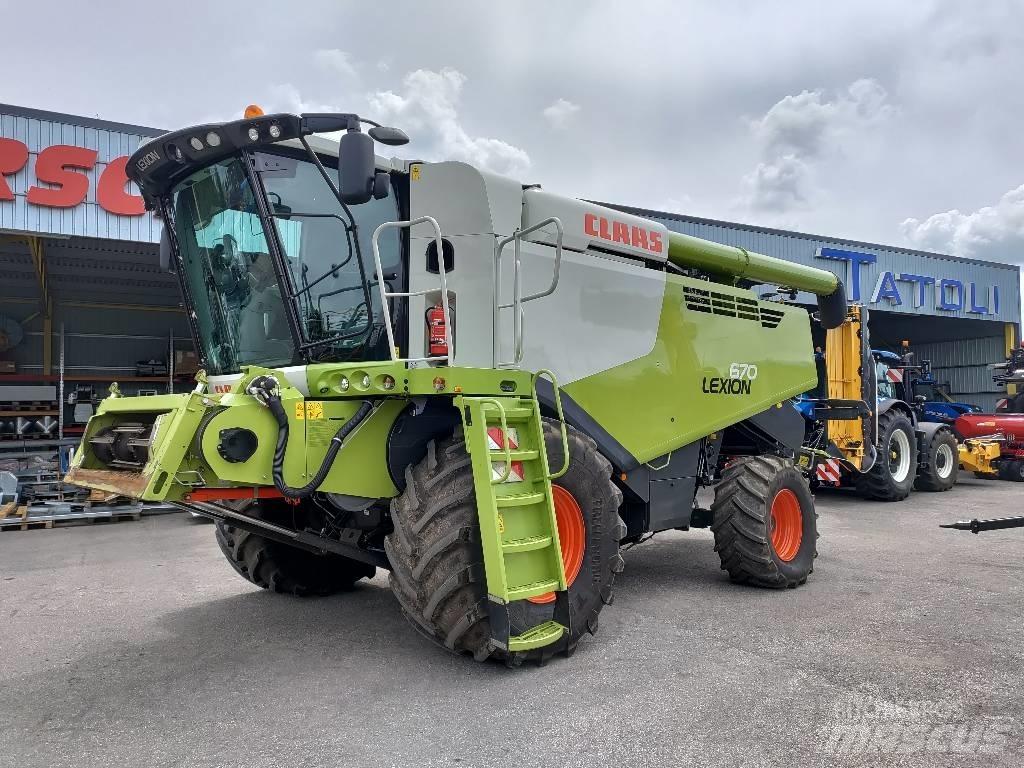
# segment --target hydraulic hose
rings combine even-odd
[[[291,488],[285,483],[283,475],[283,464],[289,437],[289,429],[288,418],[281,401],[277,380],[271,376],[262,376],[253,380],[247,390],[270,410],[278,424],[278,433],[272,467],[272,474],[275,487],[285,497],[291,499],[304,499],[317,491],[324,481],[343,445],[345,438],[364,422],[373,410],[372,402],[364,401],[354,416],[343,424],[332,438],[331,443],[320,467],[310,482],[301,487]]]

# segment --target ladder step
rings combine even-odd
[[[528,461],[538,459],[540,454],[538,450],[510,450],[511,461]],[[503,449],[490,450],[492,461],[504,461],[506,455]]]
[[[498,496],[495,498],[496,504],[499,508],[526,506],[539,503],[544,502],[546,498],[543,492],[535,492],[537,493],[518,494],[512,495]]]
[[[510,408],[506,407],[505,412],[506,422],[518,422],[531,420],[534,416],[534,412],[532,408]],[[486,421],[489,426],[500,426],[500,418],[495,409],[491,408],[485,410]]]
[[[503,551],[507,553],[513,553],[530,551],[544,548],[552,544],[552,537],[545,535],[538,535],[507,541],[502,544]]]
[[[541,595],[557,590],[559,587],[559,583],[557,579],[553,579],[530,583],[517,587],[510,587],[507,592],[508,601],[522,600]]]
[[[518,652],[531,650],[549,645],[559,640],[565,631],[565,627],[555,621],[547,621],[528,630],[521,635],[510,637],[508,646],[509,652]]]

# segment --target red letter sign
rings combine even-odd
[[[10,201],[14,200],[14,196],[4,177],[18,172],[27,164],[29,152],[26,145],[19,141],[12,139],[0,137],[0,200]]]
[[[94,150],[66,145],[54,145],[40,152],[36,160],[35,171],[37,180],[55,185],[54,189],[35,186],[30,187],[27,194],[27,199],[30,204],[62,208],[72,208],[83,202],[88,192],[89,180],[84,174],[68,169],[72,168],[86,170],[93,168],[99,153]]]
[[[102,173],[98,182],[97,191],[97,201],[104,210],[117,215],[131,216],[142,215],[145,211],[145,205],[142,197],[129,194],[126,190],[128,180],[125,171],[128,157],[119,157],[109,163]]]

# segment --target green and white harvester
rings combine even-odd
[[[574,651],[583,633],[594,632],[623,564],[619,547],[659,531],[711,526],[722,566],[734,580],[775,589],[804,584],[816,555],[816,514],[807,483],[792,461],[803,439],[803,421],[788,399],[816,386],[809,314],[804,308],[760,299],[750,286],[766,283],[818,295],[819,322],[833,328],[847,316],[843,287],[834,274],[668,231],[658,223],[489,173],[461,162],[422,162],[376,157],[374,144],[404,145],[406,134],[351,114],[265,114],[253,108],[244,120],[191,127],[149,141],[130,158],[127,173],[165,225],[160,258],[176,274],[203,368],[188,394],[106,398],[87,427],[67,478],[76,484],[177,506],[215,519],[217,542],[234,570],[258,586],[297,595],[338,593],[383,567],[403,611],[421,633],[448,650],[513,663]],[[710,510],[696,505],[698,489],[714,486]],[[313,135],[341,131],[335,143]]]

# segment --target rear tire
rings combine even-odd
[[[1024,482],[1024,461],[1017,460],[1000,462],[998,472],[999,479],[1016,482]]]
[[[878,439],[876,445],[877,455],[875,463],[870,471],[857,477],[856,486],[863,498],[885,501],[901,501],[909,495],[914,485],[917,462],[917,444],[913,425],[906,416],[898,411],[889,410],[878,417]]]
[[[924,464],[918,467],[918,473],[914,483],[914,488],[920,491],[938,492],[947,491],[953,487],[957,481],[959,468],[958,445],[955,435],[947,429],[939,429],[934,433],[928,446],[926,459]]]
[[[426,457],[417,465],[406,469],[406,490],[392,502],[393,532],[384,543],[392,568],[390,584],[409,622],[428,639],[452,652],[470,654],[479,662],[493,657],[513,664],[528,658],[543,661],[553,652],[548,647],[512,656],[491,647],[485,577],[472,469],[461,434],[449,439],[429,443]],[[573,494],[584,517],[586,544],[579,573],[569,590],[573,634],[569,638],[568,650],[572,651],[583,634],[597,630],[597,617],[603,605],[611,603],[614,576],[623,569],[618,544],[626,529],[617,512],[623,496],[610,480],[611,466],[588,437],[569,427],[570,469],[555,483]],[[551,618],[555,605],[517,602],[510,607],[510,632],[514,635]],[[563,460],[560,438],[555,427],[545,419],[544,431],[550,466],[558,468]]]
[[[805,478],[789,460],[771,456],[761,456],[740,460],[727,468],[715,490],[712,528],[722,567],[733,581],[769,588],[793,588],[806,582],[816,556],[817,529],[814,502]]]
[[[318,554],[285,544],[236,527],[227,522],[217,521],[215,534],[218,545],[231,566],[240,576],[262,588],[281,593],[299,596],[324,596],[350,589],[360,579],[373,577],[376,570],[374,566],[335,554]],[[247,502],[237,509],[258,518],[286,526],[291,526],[292,509],[282,502],[262,501],[258,503]]]

